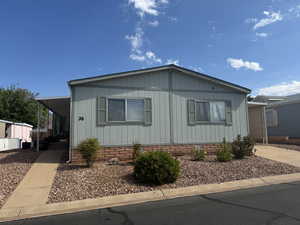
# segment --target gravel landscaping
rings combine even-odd
[[[283,148],[291,150],[300,151],[300,145],[283,144],[268,144],[271,146],[282,148]]]
[[[9,196],[15,189],[30,168],[32,164],[37,158],[39,155],[39,153],[28,150],[22,150],[17,152],[0,152],[0,205],[0,209],[4,204]]]
[[[203,162],[195,161],[191,161],[188,156],[179,157],[181,168],[181,174],[176,183],[159,186],[150,186],[137,183],[132,176],[133,166],[129,164],[117,165],[109,165],[106,163],[96,163],[93,168],[87,168],[83,166],[62,164],[59,167],[49,196],[48,203],[78,200],[121,194],[149,191],[161,188],[174,188],[195,185],[213,183],[219,183],[229,181],[258,177],[294,173],[300,172],[300,168],[281,163],[255,156],[240,160],[235,160],[224,163],[216,162],[213,156]]]

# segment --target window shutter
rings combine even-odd
[[[188,124],[190,125],[194,125],[196,121],[196,117],[195,104],[195,100],[188,100],[187,108],[188,110]]]
[[[144,123],[146,126],[150,126],[152,123],[152,102],[151,98],[148,98],[144,99]]]
[[[97,97],[96,109],[97,123],[98,126],[105,126],[106,122],[106,107],[107,109],[106,104],[107,104],[106,97]]]
[[[226,125],[227,125],[231,126],[232,124],[232,106],[231,101],[226,101],[225,104],[226,104],[225,111]]]

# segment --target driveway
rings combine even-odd
[[[92,210],[69,214],[43,217],[10,222],[0,223],[2,225],[59,225],[63,224],[74,225],[115,225],[119,224],[128,225],[151,225],[155,224],[160,225],[184,225],[182,224],[197,225],[201,224],[210,225],[292,225],[300,224],[300,198],[294,196],[300,196],[300,182],[296,183],[289,183],[249,189],[236,191],[213,194],[201,195],[192,197],[188,197],[126,206]]]
[[[298,167],[300,167],[300,152],[298,151],[288,150],[288,149],[271,146],[265,145],[256,145],[255,148],[257,150],[256,155],[259,156],[284,163],[292,165]]]

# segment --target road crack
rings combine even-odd
[[[271,220],[265,224],[270,225],[274,222],[274,221],[280,218],[285,217],[292,219],[296,221],[300,222],[300,218],[299,218],[285,214],[285,213],[278,212],[276,211],[259,208],[245,205],[228,201],[223,200],[209,197],[206,195],[199,195],[203,198],[210,201],[216,202],[222,204],[229,205],[242,208],[249,209],[253,210],[267,213],[275,215],[275,217],[271,218]]]
[[[118,211],[114,210],[111,208],[107,208],[107,212],[108,211],[113,214],[118,214],[122,216],[124,220],[123,220],[122,224],[125,225],[134,225],[134,222],[130,220],[130,219],[126,212]]]

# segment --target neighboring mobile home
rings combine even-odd
[[[4,120],[0,120],[0,151],[3,151],[15,149],[19,149],[22,147],[22,143],[25,142],[31,142],[31,136],[32,126],[28,124],[24,123],[18,123]]]
[[[268,132],[269,136],[276,137],[282,137],[295,138],[300,139],[300,116],[299,118],[300,112],[300,95],[288,96],[286,100],[273,103],[267,106],[266,114],[267,116],[267,120]]]
[[[225,137],[227,141],[231,141],[238,135],[244,136],[249,134],[248,114],[247,100],[246,96],[250,93],[249,89],[206,75],[174,65],[168,65],[159,67],[100,76],[69,81],[69,86],[71,91],[70,106],[70,159],[76,160],[78,155],[75,149],[78,144],[87,138],[96,137],[104,147],[102,155],[105,159],[115,157],[126,159],[131,157],[131,145],[137,141],[143,145],[144,150],[152,149],[172,151],[179,154],[189,151],[196,145],[200,145],[208,150],[215,150]],[[50,106],[51,101],[52,109],[55,113],[55,99],[58,109],[62,102],[69,100],[67,98],[38,99],[42,104]],[[61,111],[60,114],[68,115]]]

